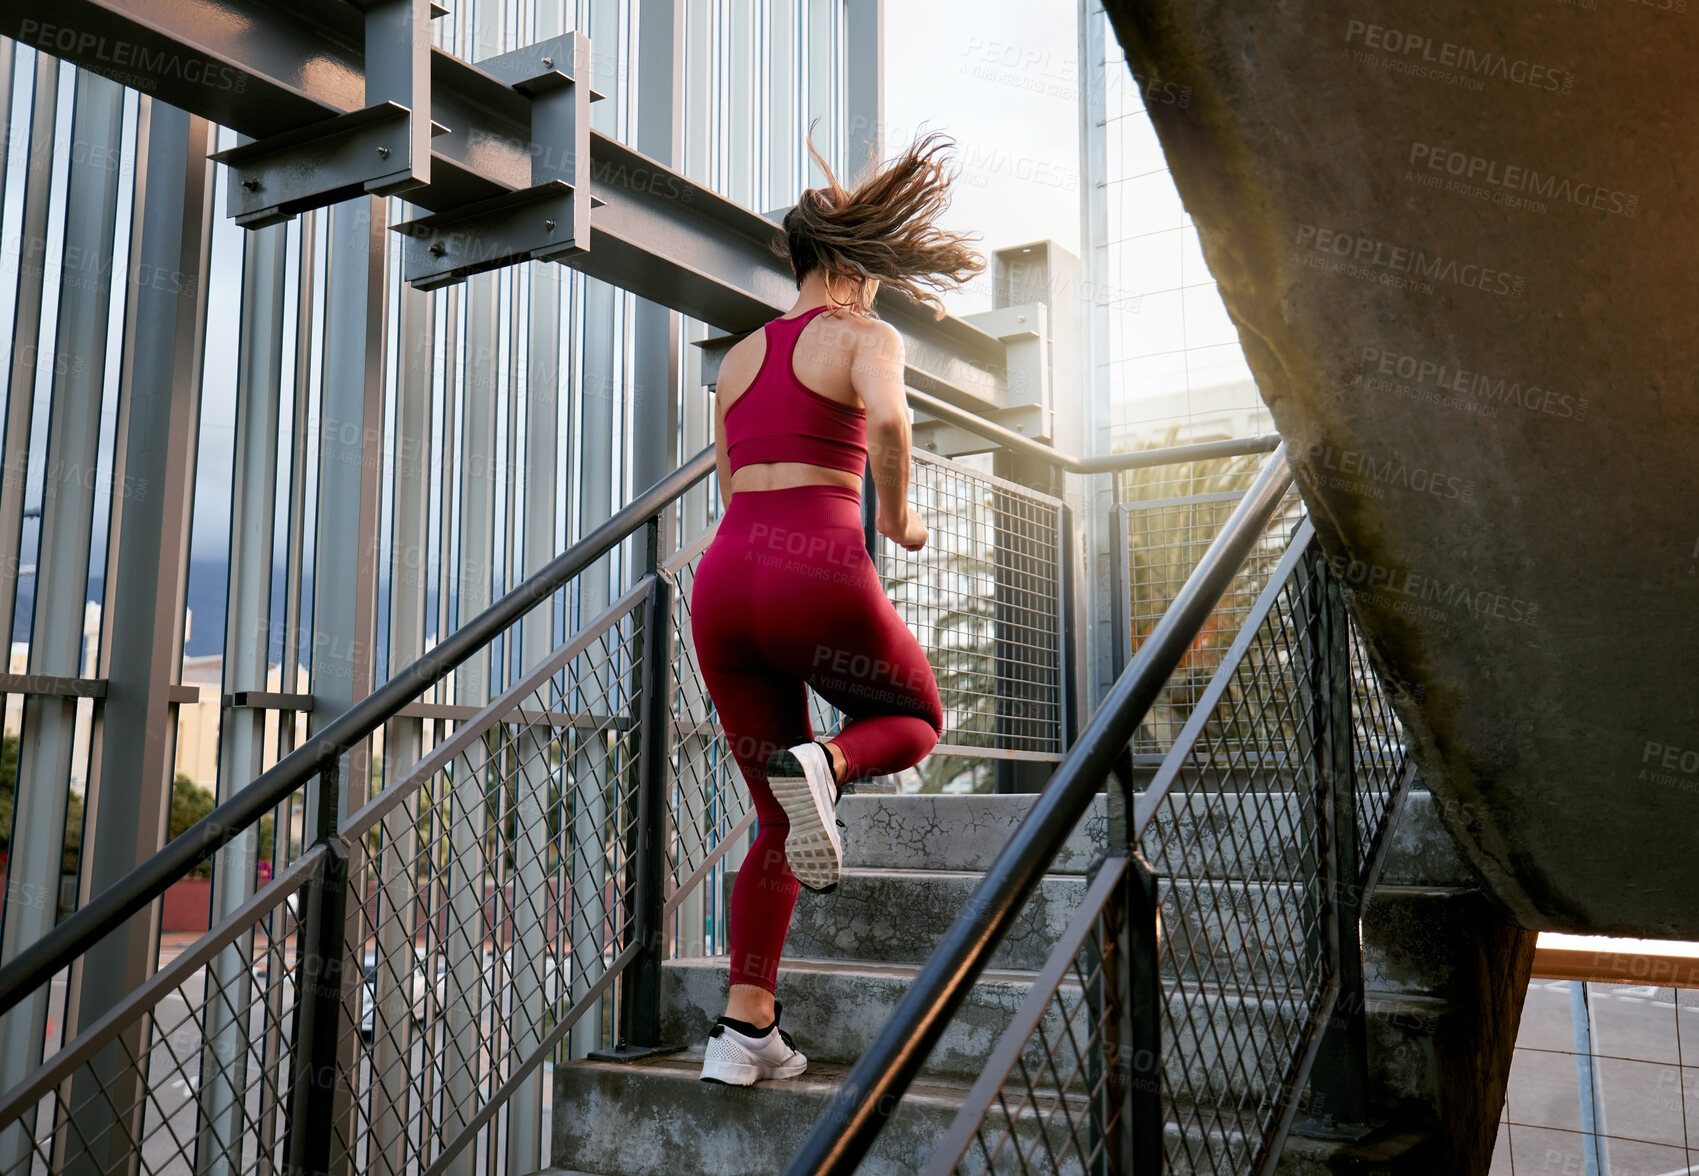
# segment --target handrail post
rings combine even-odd
[[[628,892],[634,896],[628,918],[632,939],[641,948],[619,979],[619,1028],[615,1048],[591,1051],[588,1056],[596,1060],[625,1061],[685,1049],[685,1044],[663,1045],[661,1030],[661,981],[667,946],[664,917],[671,711],[672,585],[662,574],[665,513],[656,513],[644,527],[641,559],[645,574],[653,577],[644,605],[641,630],[636,639],[638,676],[635,711],[639,727],[636,780],[637,814],[630,845]]]
[[[1134,985],[1128,898],[1137,858],[1129,837],[1133,816],[1136,784],[1130,743],[1121,750],[1106,779],[1107,844],[1111,852],[1132,857],[1124,880],[1108,896],[1103,907],[1104,939],[1100,956],[1096,937],[1087,940],[1097,978],[1090,995],[1092,1019],[1102,1025],[1101,1049],[1092,1051],[1087,1059],[1090,1090],[1103,1089],[1102,1098],[1091,1101],[1090,1146],[1101,1158],[1091,1176],[1134,1176],[1136,1141],[1129,1060],[1135,1057],[1132,1016]],[[1109,858],[1101,855],[1088,871],[1088,886]]]
[[[349,863],[345,845],[336,832],[340,783],[339,758],[333,755],[325,760],[318,781],[317,841],[326,850],[320,869],[308,886],[302,919],[296,929],[298,951],[291,1082],[287,1110],[287,1170],[294,1176],[315,1176],[331,1171],[332,1147],[339,1135],[334,1126],[341,1123],[341,1021],[346,989],[344,937]]]
[[[1359,857],[1350,666],[1350,620],[1341,587],[1312,538],[1309,556],[1310,577],[1306,598],[1316,645],[1309,661],[1312,688],[1310,700],[1324,894],[1322,916],[1328,962],[1338,982],[1338,998],[1324,1030],[1310,1074],[1309,1118],[1292,1128],[1295,1133],[1314,1138],[1356,1140],[1371,1131],[1368,1085],[1366,1010],[1360,932],[1362,896],[1357,867]]]
[[[1131,836],[1137,784],[1131,743],[1122,747],[1106,778],[1109,846],[1128,858],[1124,877],[1105,902],[1104,917],[1111,938],[1103,962],[1102,990],[1104,1061],[1108,1069],[1103,1124],[1094,1124],[1094,1144],[1101,1140],[1104,1176],[1158,1176],[1164,1170],[1161,1025],[1163,993],[1160,972],[1159,916],[1157,880]],[[1113,1129],[1105,1132],[1102,1127],[1113,1121]]]
[[[1073,508],[1063,501],[1058,510],[1058,660],[1061,735],[1060,750],[1065,752],[1072,748],[1080,729],[1079,703],[1077,685],[1077,654],[1079,602],[1076,596],[1081,587],[1076,572],[1076,542]]]
[[[1164,1115],[1162,1099],[1163,1059],[1161,1028],[1164,995],[1160,972],[1158,880],[1140,855],[1132,852],[1123,883],[1125,919],[1122,934],[1127,946],[1125,977],[1130,1053],[1124,1061],[1128,1069],[1126,1113],[1131,1155],[1128,1172],[1143,1176],[1159,1176],[1164,1170]]]

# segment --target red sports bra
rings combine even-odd
[[[733,473],[744,465],[765,462],[802,462],[862,474],[867,460],[865,411],[825,396],[801,384],[792,363],[795,344],[804,326],[828,306],[819,306],[790,319],[776,318],[765,325],[767,347],[761,367],[747,389],[724,411],[724,429],[729,466]],[[744,407],[751,399],[760,402],[755,408]]]

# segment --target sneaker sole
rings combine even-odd
[[[841,843],[837,834],[835,812],[809,777],[805,766],[790,749],[781,749],[770,756],[768,764],[768,784],[791,823],[784,847],[788,863],[800,883],[812,890],[830,893],[838,883],[842,858]]]
[[[774,1067],[763,1066],[751,1063],[733,1063],[729,1062],[705,1063],[703,1072],[699,1076],[700,1080],[716,1084],[732,1086],[747,1086],[761,1080],[790,1078],[798,1076],[806,1070],[806,1058],[796,1054],[791,1060]]]

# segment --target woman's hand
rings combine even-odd
[[[917,551],[923,548],[929,536],[928,529],[917,512],[907,509],[906,504],[901,518],[894,520],[881,511],[876,516],[875,525],[879,533],[889,538],[907,550]]]

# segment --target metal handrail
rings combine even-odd
[[[1121,753],[1256,543],[1293,479],[1280,444],[1081,735],[963,910],[909,987],[879,1035],[847,1075],[838,1094],[785,1170],[785,1176],[819,1176],[854,1172],[1066,840],[1109,775]]]
[[[1278,433],[1244,438],[1232,438],[1082,458],[1062,453],[1033,438],[977,417],[971,412],[932,395],[909,389],[907,395],[910,405],[941,421],[961,427],[1016,453],[1036,458],[1065,471],[1080,474],[1121,471],[1216,458],[1271,452],[1282,443]]]

